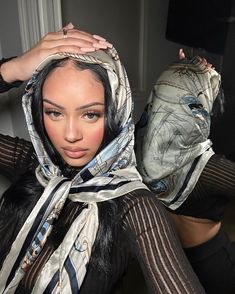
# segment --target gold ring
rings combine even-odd
[[[63,28],[62,32],[63,30],[63,34],[64,38],[67,38],[67,29]]]

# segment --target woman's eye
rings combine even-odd
[[[62,116],[63,115],[59,112],[55,110],[45,110],[44,113],[51,118],[51,119],[56,120],[60,119]]]
[[[88,112],[84,114],[84,118],[90,121],[94,121],[98,120],[98,119],[101,115],[100,113],[96,112]]]

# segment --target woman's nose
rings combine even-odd
[[[78,122],[74,119],[69,119],[66,124],[65,131],[65,140],[67,140],[69,142],[74,142],[82,139],[82,132],[80,127],[79,129],[79,125]]]

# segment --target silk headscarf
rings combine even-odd
[[[165,205],[174,210],[182,204],[191,192],[208,160],[213,155],[212,144],[211,140],[209,139],[211,120],[210,116],[215,98],[216,98],[220,87],[220,75],[215,69],[207,67],[204,62],[200,57],[196,57],[190,60],[186,59],[172,64],[161,74],[154,87],[151,93],[145,109],[136,128],[136,149],[137,165],[143,180],[147,185]]]
[[[89,261],[93,244],[95,240],[99,224],[97,202],[105,201],[119,197],[133,190],[146,187],[142,182],[140,176],[135,167],[135,157],[133,149],[134,143],[134,125],[132,119],[132,99],[128,79],[124,68],[115,49],[111,48],[106,50],[82,55],[63,53],[50,56],[40,64],[26,87],[26,91],[23,97],[23,107],[30,136],[38,158],[39,165],[36,171],[36,175],[39,181],[45,188],[44,192],[21,229],[5,261],[0,274],[0,293],[14,293],[20,281],[33,262],[37,262],[37,258],[52,228],[54,220],[58,218],[67,198],[75,202],[83,202],[87,204],[77,218],[73,222],[60,246],[53,253],[39,274],[32,293],[43,293],[49,286],[53,293],[77,293],[81,287]],[[65,58],[65,56],[82,62],[99,64],[107,70],[109,80],[116,111],[115,119],[120,131],[116,138],[109,144],[91,161],[71,179],[63,177],[62,172],[50,159],[34,127],[31,108],[33,86],[37,81],[38,74],[51,60]]]

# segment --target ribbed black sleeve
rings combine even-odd
[[[27,170],[34,170],[37,165],[37,160],[31,143],[23,139],[16,137],[14,138],[7,135],[0,134],[0,173],[6,177],[11,181],[18,177],[18,176],[22,174]]]
[[[184,203],[176,210],[171,212],[179,214],[202,218],[210,219],[216,221],[222,221],[228,201],[234,197],[235,185],[235,162],[229,160],[225,158],[225,156],[217,154],[214,154],[209,160],[206,165],[202,172],[198,181],[193,190]]]
[[[200,179],[208,193],[215,195],[219,194],[229,199],[234,198],[235,184],[235,162],[232,161],[225,158],[225,156],[217,154],[214,154],[210,159],[205,167],[203,171]]]
[[[130,193],[128,197],[123,197],[122,199],[124,210],[124,223],[126,232],[129,237],[131,248],[133,248],[141,266],[144,275],[151,293],[198,293],[205,293],[201,287],[197,278],[184,255],[181,246],[162,205],[157,200],[150,192],[143,190],[141,197],[139,191]]]

